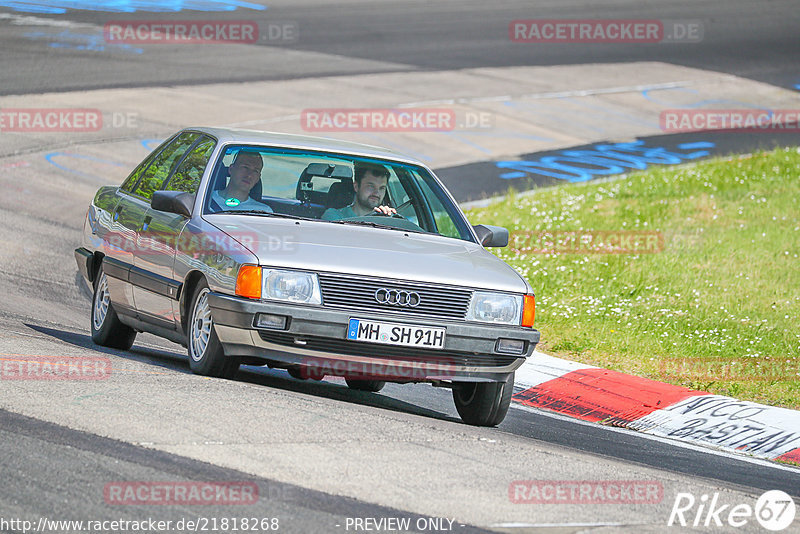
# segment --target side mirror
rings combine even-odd
[[[177,191],[154,191],[150,205],[155,210],[178,214],[190,219],[195,199],[194,195],[185,192]]]
[[[509,239],[509,233],[507,229],[503,227],[488,225],[474,225],[473,227],[481,243],[485,247],[504,247],[508,245]]]

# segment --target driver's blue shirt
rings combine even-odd
[[[351,205],[349,205],[339,209],[333,208],[327,209],[322,215],[321,219],[330,221],[343,219],[348,218],[356,217],[358,216],[353,209]]]

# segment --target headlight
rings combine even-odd
[[[501,324],[520,325],[522,304],[522,296],[500,293],[477,291],[473,293],[466,320]]]
[[[262,298],[308,304],[321,304],[321,293],[317,275],[313,273],[263,268],[262,281],[263,285]]]

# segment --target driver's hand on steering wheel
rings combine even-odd
[[[395,208],[389,206],[381,205],[383,206],[378,206],[374,208],[375,214],[388,216],[392,216],[398,214]]]

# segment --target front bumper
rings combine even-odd
[[[250,357],[267,361],[279,367],[296,367],[311,371],[309,376],[328,375],[353,376],[399,382],[464,381],[476,382],[504,380],[519,367],[532,352],[539,340],[539,331],[522,327],[498,326],[361,311],[357,311],[250,300],[211,292],[209,299],[216,330],[226,355]],[[444,349],[426,349],[347,340],[346,335],[350,317],[410,325],[444,327],[446,331]],[[254,323],[256,313],[267,313],[289,317],[287,327],[282,330],[255,328]],[[524,341],[524,351],[518,355],[499,354],[495,350],[499,338]]]

